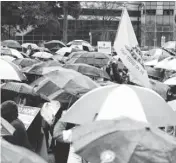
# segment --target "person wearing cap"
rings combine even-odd
[[[25,147],[32,150],[32,148],[29,142],[27,133],[24,125],[18,118],[18,109],[17,104],[13,101],[9,101],[11,100],[7,101],[6,101],[1,104],[1,117],[2,117],[10,123],[15,129],[15,131],[13,135],[11,136],[5,136],[4,139],[5,139],[9,142],[15,145],[17,145]]]

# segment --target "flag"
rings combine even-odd
[[[117,53],[119,58],[121,59],[124,64],[129,70],[130,72],[133,76],[142,86],[150,88],[151,87],[149,81],[148,75],[143,62],[142,58],[142,54],[139,47],[138,48],[138,43],[131,21],[126,8],[124,8],[120,23],[118,29],[114,44],[114,48]]]

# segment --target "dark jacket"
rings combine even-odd
[[[25,147],[29,149],[33,149],[32,148],[29,142],[26,130],[24,124],[18,119],[14,120],[11,123],[11,124],[15,129],[15,131],[13,135],[11,136],[5,136],[4,138],[9,142],[13,144]]]

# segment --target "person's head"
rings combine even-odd
[[[30,49],[31,51],[32,47],[31,44],[30,46],[29,44],[27,49]]]
[[[2,117],[10,123],[14,120],[18,118],[18,108],[17,104],[13,101],[8,100],[8,101],[3,102],[1,105],[1,117]]]

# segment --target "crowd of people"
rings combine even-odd
[[[48,161],[48,154],[54,154],[56,163],[61,163],[59,162],[65,163],[80,162],[85,161],[73,152],[74,150],[71,145],[71,129],[75,127],[75,124],[71,124],[58,121],[61,117],[67,110],[76,100],[75,100],[70,103],[66,103],[61,104],[61,107],[56,115],[52,124],[48,124],[39,113],[34,120],[30,126],[27,131],[22,121],[18,117],[19,113],[18,112],[18,104],[22,105],[42,108],[44,103],[40,102],[35,99],[26,98],[25,96],[21,95],[14,97],[10,97],[10,94],[4,94],[1,100],[1,117],[10,123],[15,129],[14,135],[9,135],[3,136],[4,139],[12,144],[24,147],[38,154],[46,160]],[[107,72],[112,82],[121,84],[124,83],[128,83],[128,72],[127,68],[123,69],[118,68],[118,62],[122,63],[120,59],[118,61],[114,60],[110,60],[107,65],[104,66],[103,70]],[[37,50],[32,48],[31,44],[25,49],[23,49],[23,53],[25,53],[29,58],[34,59],[32,55],[36,52],[41,51],[45,51],[44,44],[40,43],[40,47],[43,47],[43,49]],[[34,80],[33,76],[27,75],[28,79],[27,83],[30,83]],[[1,80],[1,84],[8,82],[8,80]],[[41,59],[39,60],[44,62],[46,61]],[[52,53],[54,52],[49,52]]]
[[[34,97],[32,98],[28,98],[24,95],[12,96],[8,93],[6,94],[4,93],[1,99],[1,117],[11,124],[15,129],[14,135],[6,135],[2,137],[10,143],[16,145],[26,148],[42,157],[45,161],[49,162],[62,163],[80,163],[87,162],[85,159],[76,154],[72,145],[72,129],[80,125],[60,121],[60,120],[68,110],[80,97],[73,99],[71,101],[64,103],[60,102],[61,105],[58,112],[53,118],[52,123],[48,123],[41,114],[37,114],[33,121],[30,125],[28,129],[25,128],[25,124],[19,119],[18,105],[28,106],[42,108],[46,101],[42,101],[38,100]],[[109,80],[113,83],[123,84],[127,84],[136,85],[130,81],[128,69],[125,67],[120,59],[114,59],[111,54],[111,59],[108,63],[100,68],[108,74],[110,78]],[[43,43],[40,43],[39,47],[44,47],[39,50],[33,49],[31,45],[24,49],[23,48],[23,52],[28,58],[37,60],[41,62],[46,62],[51,59],[40,59],[33,57],[33,54],[37,52],[42,52],[46,50]],[[26,84],[30,84],[38,78],[37,75],[32,75],[28,74]],[[2,84],[9,82],[8,80],[2,80],[1,83]],[[105,83],[109,79],[103,79]],[[54,156],[54,159],[50,159],[50,156]],[[173,128],[169,130],[173,133]],[[49,52],[55,55],[55,53],[50,51]]]

